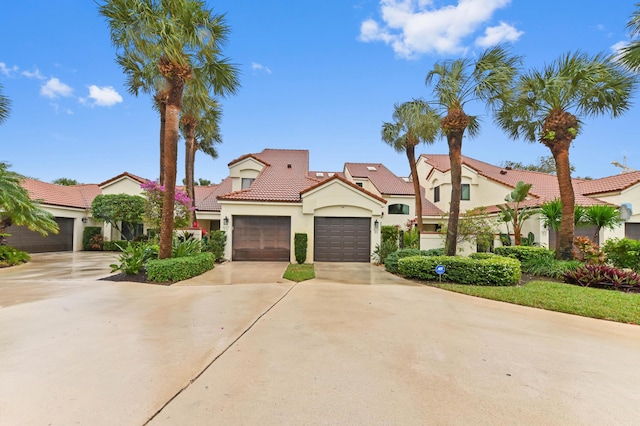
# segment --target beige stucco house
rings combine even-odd
[[[295,261],[294,240],[296,233],[305,233],[308,239],[307,262],[324,261],[345,261],[368,262],[375,247],[380,241],[380,226],[391,225],[403,227],[416,216],[412,182],[408,178],[396,176],[381,163],[345,163],[343,170],[336,172],[309,171],[309,152],[305,150],[266,149],[260,152],[244,155],[230,162],[228,176],[220,184],[195,188],[197,227],[208,232],[221,229],[227,233],[226,258],[232,260],[266,260]],[[11,229],[9,243],[32,252],[49,251],[81,250],[83,227],[98,224],[90,216],[91,202],[96,195],[124,193],[139,196],[144,178],[126,172],[99,184],[79,185],[67,187],[26,179],[23,184],[56,218],[62,230],[59,235],[44,237],[18,227]],[[497,215],[496,204],[503,204],[505,195],[513,190],[518,181],[533,184],[526,205],[538,206],[559,196],[556,177],[548,174],[503,168],[463,156],[461,212],[482,206]],[[613,237],[640,238],[640,172],[633,172],[594,180],[573,179],[577,204],[584,205],[606,203],[626,206],[630,216],[617,229],[601,231],[600,241]],[[417,162],[422,198],[422,215],[425,226],[421,239],[421,248],[442,247],[444,242],[438,228],[446,222],[451,186],[449,159],[447,154],[422,154]],[[543,226],[539,217],[534,217],[525,224],[524,233],[533,232],[536,242],[553,247],[554,236]],[[104,224],[104,236],[109,239],[120,239],[119,232]],[[592,235],[592,230],[577,230],[577,234]],[[474,247],[461,245],[464,251],[473,251]]]

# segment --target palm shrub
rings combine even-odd
[[[307,249],[308,239],[306,233],[295,233],[294,238],[294,246],[295,256],[297,263],[301,264],[305,263],[307,254]]]
[[[172,247],[172,258],[184,257],[194,255],[202,252],[202,244],[201,240],[190,238],[181,239],[181,238],[174,237]]]
[[[110,265],[112,273],[119,271],[128,275],[135,275],[141,272],[148,261],[157,257],[158,249],[156,245],[148,244],[129,244],[125,246],[120,246],[121,253],[118,258],[119,263],[115,263]]]
[[[216,261],[223,259],[227,239],[225,231],[220,230],[216,230],[211,232],[206,245],[205,250],[214,254]]]
[[[374,250],[373,255],[374,261],[378,264],[384,264],[388,256],[398,250],[397,240],[387,239],[389,240],[383,240],[381,244],[377,244]]]

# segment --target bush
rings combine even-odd
[[[608,262],[618,268],[627,268],[632,269],[637,272],[640,272],[640,241],[624,238],[622,239],[608,239],[602,248],[606,254]]]
[[[515,285],[520,281],[521,275],[520,262],[515,259],[497,256],[484,259],[473,259],[468,257],[450,256],[411,256],[400,259],[398,263],[399,274],[407,277],[433,281],[439,280],[463,284],[491,286],[504,286]],[[440,276],[434,271],[439,264],[445,267],[445,273]]]
[[[205,252],[194,255],[185,257],[166,259],[160,259],[149,260],[146,265],[147,280],[154,282],[175,282],[187,279],[201,274],[214,268],[215,259],[215,255],[209,252]]]
[[[620,269],[604,265],[592,264],[585,264],[573,271],[567,272],[564,276],[566,282],[583,286],[604,285],[609,285],[616,289],[621,289],[631,287],[640,288],[640,276],[632,271]]]
[[[300,264],[302,264],[306,261],[307,251],[307,233],[295,233],[294,238],[294,248],[296,261]]]
[[[217,230],[211,232],[206,245],[205,250],[214,254],[216,261],[220,261],[224,256],[224,252],[227,238],[225,232],[221,230]]]
[[[583,263],[577,260],[564,261],[566,260],[548,259],[541,257],[533,257],[524,262],[521,262],[521,269],[523,273],[539,276],[548,277],[556,279],[562,279],[566,273],[574,270],[581,266]]]
[[[395,226],[391,225],[386,225],[381,227],[381,240],[383,243],[387,241],[391,240],[395,242],[397,247],[399,228]]]
[[[554,252],[543,247],[525,246],[505,246],[501,247],[496,247],[493,252],[501,256],[514,258],[524,263],[531,259],[539,259],[550,260],[554,259]]]
[[[83,250],[102,250],[102,247],[96,248],[97,246],[91,243],[94,236],[102,236],[102,227],[88,226],[83,229]]]
[[[399,259],[406,257],[413,256],[440,256],[444,255],[444,249],[439,249],[421,250],[409,248],[406,249],[398,250],[388,255],[384,261],[385,269],[389,272],[396,274],[399,272],[398,267],[398,263]]]
[[[606,260],[606,254],[600,249],[599,245],[592,241],[588,237],[580,236],[574,238],[574,245],[577,251],[574,251],[575,258],[585,263],[594,264],[604,264]]]
[[[384,241],[380,244],[377,244],[374,250],[373,255],[374,261],[378,264],[384,264],[387,257],[392,253],[398,250],[397,240],[393,240],[389,239],[389,240]]]
[[[17,249],[13,247],[4,245],[0,245],[0,265],[5,266],[13,266],[28,262],[31,258],[28,253]]]
[[[469,256],[470,258],[478,260],[494,258],[499,255],[497,255],[489,252],[478,252],[474,253],[471,253]]]
[[[157,258],[158,254],[157,246],[146,244],[129,244],[120,246],[122,253],[118,258],[119,263],[110,264],[111,272],[119,271],[129,275],[135,275],[139,273],[150,259]]]

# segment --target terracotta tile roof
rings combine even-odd
[[[217,197],[231,192],[232,186],[232,181],[231,177],[226,177],[220,184],[210,187],[210,192],[206,193],[203,191],[200,198],[197,192],[196,195],[196,209],[199,211],[220,211],[221,207],[218,202]]]
[[[578,185],[583,195],[591,195],[612,192],[618,192],[626,189],[636,184],[640,183],[640,171],[633,171],[635,172],[624,173],[599,179],[589,180],[585,180]]]
[[[306,188],[319,182],[319,180],[308,177],[309,154],[307,150],[264,149],[261,153],[246,155],[235,160],[230,165],[250,156],[262,162],[266,166],[256,178],[250,188],[218,196],[218,200],[236,200],[265,202],[269,201],[278,202],[301,202],[300,193]]]
[[[414,195],[413,184],[395,175],[382,164],[376,163],[345,163],[345,170],[348,170],[352,177],[357,178],[367,178],[376,188],[381,194],[388,195]]]
[[[322,186],[333,180],[338,180],[359,191],[386,204],[387,200],[377,195],[365,190],[361,187],[349,181],[345,178],[336,174],[332,177],[323,181],[317,183],[301,191],[301,194],[303,194],[321,186]]]
[[[148,179],[137,176],[127,172],[124,172],[114,177],[103,182],[98,184],[98,186],[103,187],[124,177],[128,177],[142,184],[143,183],[148,180]]]
[[[260,158],[255,154],[246,154],[239,157],[237,158],[228,163],[229,168],[230,167],[235,164],[240,162],[248,158],[252,158],[262,163],[267,166],[269,166],[269,164],[264,161],[264,160]]]
[[[84,209],[89,209],[94,198],[101,193],[100,186],[93,184],[86,184],[69,186],[65,186],[48,183],[32,179],[26,178],[20,183],[24,188],[28,190],[31,198],[41,203],[50,205],[79,208]]]
[[[308,177],[312,179],[323,180],[331,178],[335,175],[337,175],[343,178],[345,177],[343,172],[333,172],[315,171],[311,171],[308,173]]]
[[[527,200],[533,205],[540,205],[546,202],[560,197],[560,193],[556,176],[539,172],[510,169],[492,165],[487,163],[464,156],[462,156],[462,164],[473,169],[480,175],[512,188],[516,186],[519,180],[533,185],[529,193],[533,200]],[[432,165],[435,169],[445,173],[450,170],[449,154],[432,154],[426,155],[420,155],[428,164]],[[581,189],[581,185],[585,182],[590,182],[579,179],[572,179],[573,183],[576,204],[587,206],[595,204],[602,204],[602,201],[591,198],[585,195]]]
[[[443,211],[439,208],[433,203],[426,198],[426,191],[424,187],[420,187],[420,190],[422,198],[422,216],[437,216],[439,217],[447,213]]]

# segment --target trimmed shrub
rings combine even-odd
[[[469,256],[470,258],[478,260],[485,259],[494,258],[499,255],[497,255],[493,253],[487,252],[478,252],[474,253],[471,253]]]
[[[13,266],[28,262],[31,258],[28,253],[17,249],[13,247],[4,245],[0,245],[0,265],[5,266]]]
[[[211,232],[207,242],[205,250],[214,254],[216,261],[219,261],[223,259],[227,238],[225,232],[221,230],[217,230]]]
[[[606,253],[608,262],[618,268],[627,268],[632,269],[637,272],[640,272],[640,241],[625,238],[621,239],[608,239],[601,249]]]
[[[440,256],[444,255],[444,249],[439,249],[421,250],[409,248],[406,249],[398,250],[388,255],[384,261],[385,269],[389,272],[396,274],[399,272],[398,267],[398,263],[399,259],[406,257],[413,256]]]
[[[462,284],[489,286],[504,286],[515,285],[519,282],[521,277],[520,262],[515,259],[497,256],[485,259],[473,259],[468,257],[450,256],[411,256],[399,259],[398,265],[399,273],[406,277],[432,281],[440,280]],[[440,277],[435,271],[437,265],[445,266],[445,273]]]
[[[550,260],[554,259],[554,252],[543,247],[527,246],[505,246],[501,247],[496,247],[493,252],[501,256],[514,258],[523,263],[531,259],[543,259]]]
[[[102,250],[102,248],[95,248],[91,243],[92,237],[97,236],[102,236],[102,227],[88,226],[83,229],[83,250],[87,251],[90,250]]]
[[[215,258],[213,253],[205,252],[191,256],[167,259],[159,259],[149,260],[146,265],[147,280],[154,282],[175,282],[187,279],[201,274],[214,268]]]
[[[295,233],[294,238],[294,245],[295,257],[298,264],[302,264],[306,261],[307,251],[307,233]]]

